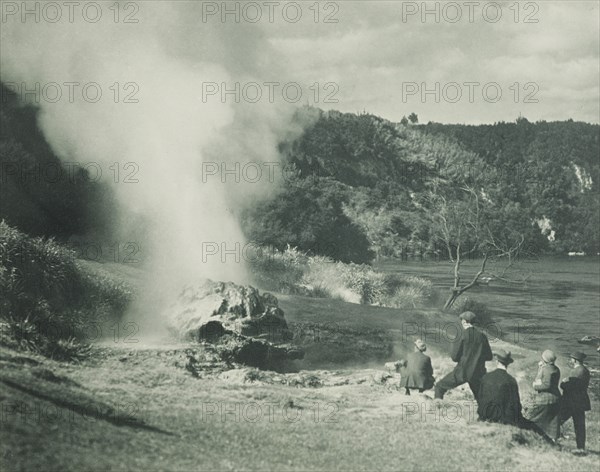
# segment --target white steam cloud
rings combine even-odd
[[[220,255],[203,257],[203,243],[212,242],[231,248],[245,242],[235,215],[242,204],[273,190],[274,184],[264,178],[254,183],[234,182],[224,185],[218,176],[201,180],[202,162],[235,162],[278,162],[277,143],[287,132],[293,107],[284,103],[222,103],[218,96],[202,102],[203,82],[228,83],[266,82],[273,79],[279,60],[262,37],[260,26],[245,24],[202,23],[201,2],[139,2],[138,23],[115,23],[108,3],[101,2],[103,18],[95,23],[85,21],[79,12],[71,24],[66,17],[58,23],[34,22],[30,15],[24,23],[19,15],[3,18],[0,57],[1,80],[6,83],[26,84],[27,88],[54,83],[61,85],[62,98],[54,103],[42,98],[39,125],[55,153],[67,162],[99,163],[107,180],[114,180],[114,172],[107,170],[116,162],[121,174],[114,188],[124,207],[143,216],[151,222],[151,236],[140,251],[152,254],[152,291],[162,290],[168,292],[203,277],[240,282],[249,282],[244,263],[228,255],[224,264]],[[92,82],[99,85],[103,95],[95,104],[82,98],[83,85]],[[130,161],[138,166],[137,183],[124,183],[123,179],[133,168],[123,168]],[[66,83],[76,83],[72,103]],[[86,94],[93,99],[98,89],[93,85]],[[125,103],[128,97],[138,103]]]

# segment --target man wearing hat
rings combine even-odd
[[[530,414],[530,420],[543,430],[546,435],[554,441],[558,439],[560,431],[560,424],[559,420],[561,395],[558,387],[560,379],[560,370],[555,365],[556,355],[550,350],[545,350],[542,354],[537,375],[533,383],[533,387],[536,392]]]
[[[481,380],[481,384],[478,397],[478,414],[480,420],[512,425],[519,426],[522,424],[522,409],[517,381],[507,371],[508,366],[513,362],[510,352],[503,350],[499,350],[494,353],[497,363],[497,368],[493,371],[485,374]]]
[[[414,352],[407,354],[406,363],[401,372],[401,381],[400,386],[405,388],[405,393],[410,396],[410,389],[418,389],[420,393],[433,387],[435,380],[433,376],[433,371],[431,358],[424,353],[427,348],[425,342],[418,338],[414,343],[415,347]]]
[[[585,412],[591,410],[590,400],[587,391],[590,379],[590,371],[582,364],[587,355],[581,352],[575,352],[570,354],[570,358],[572,366],[569,376],[563,379],[560,386],[563,390],[563,401],[561,415],[561,423],[566,422],[569,418],[573,419],[577,449],[581,451],[585,450],[586,433],[585,418]]]
[[[476,320],[476,316],[473,312],[467,311],[460,315],[462,330],[461,334],[452,347],[451,359],[457,363],[453,371],[440,380],[435,387],[435,399],[442,399],[447,391],[468,382],[470,388],[476,400],[478,397],[481,379],[486,374],[485,362],[493,359],[492,352],[487,337],[480,331],[474,327],[472,323]]]
[[[511,353],[504,350],[499,350],[494,353],[497,363],[497,369],[483,376],[478,399],[478,414],[480,420],[516,426],[522,429],[529,430],[538,434],[548,442],[554,444],[553,440],[535,423],[525,418],[522,414],[522,407],[520,399],[518,384],[515,378],[508,374],[507,369],[513,361]]]

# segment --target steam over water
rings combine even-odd
[[[278,68],[279,59],[262,40],[259,26],[247,24],[202,23],[201,2],[142,2],[136,15],[137,23],[116,22],[103,2],[103,18],[95,23],[84,21],[77,14],[73,22],[53,23],[15,20],[2,23],[1,78],[4,83],[25,84],[28,89],[57,83],[63,98],[54,102],[42,99],[39,125],[53,149],[65,162],[98,163],[105,179],[113,182],[122,207],[150,222],[149,234],[139,244],[144,256],[150,254],[152,279],[149,289],[161,301],[156,289],[170,291],[203,277],[247,283],[248,275],[243,263],[232,257],[203,257],[204,242],[232,248],[245,242],[235,215],[243,205],[274,190],[275,182],[244,183],[230,179],[225,185],[218,176],[208,180],[201,178],[203,163],[214,162],[219,164],[278,162],[277,141],[287,133],[292,111],[290,105],[273,103],[240,104],[231,100],[225,103],[217,97],[208,101],[202,101],[202,83],[264,82],[285,72]],[[114,216],[123,234],[131,234],[127,222]],[[136,183],[124,183],[124,177],[134,170]],[[57,86],[46,87],[49,96],[56,97]],[[111,167],[116,164],[121,172],[117,180]]]

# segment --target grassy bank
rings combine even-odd
[[[459,327],[455,316],[431,309],[393,308],[350,303],[340,299],[276,293],[294,336],[293,342],[306,350],[306,358],[297,365],[300,372],[285,378],[316,379],[310,382],[281,381],[273,374],[261,374],[216,360],[203,345],[175,343],[169,339],[127,343],[120,337],[91,345],[88,355],[77,362],[58,361],[31,350],[16,350],[14,346],[0,345],[0,395],[2,410],[0,429],[1,470],[318,470],[405,470],[426,471],[449,470],[565,470],[582,471],[597,470],[600,458],[600,419],[597,399],[593,399],[593,410],[588,416],[588,455],[582,458],[568,452],[575,447],[571,423],[564,428],[567,435],[560,448],[550,447],[533,434],[504,426],[476,422],[471,394],[465,386],[451,391],[437,408],[427,396],[401,394],[395,378],[382,367],[385,362],[396,360],[410,351],[415,337],[426,339],[437,379],[450,371],[453,365],[448,356],[449,345]],[[530,403],[531,387],[540,354],[525,343],[510,344],[491,336],[492,348],[511,349],[515,362],[509,370],[518,379],[525,407]],[[83,263],[74,260],[75,270],[110,278],[131,288],[139,282],[139,271],[114,264]],[[189,368],[191,354],[200,360],[193,372]],[[99,293],[93,290],[86,292],[91,299]],[[566,368],[561,357],[559,367]],[[333,378],[334,382],[318,382]]]
[[[451,470],[557,470],[589,471],[597,469],[600,447],[598,401],[588,419],[588,457],[570,455],[574,442],[570,424],[561,449],[548,446],[535,435],[506,426],[482,424],[474,419],[474,405],[467,388],[452,390],[438,409],[423,395],[404,396],[391,384],[372,380],[384,371],[374,365],[349,367],[342,357],[330,369],[339,378],[348,380],[332,387],[311,388],[254,381],[233,374],[194,378],[184,367],[187,345],[96,345],[88,359],[76,364],[67,364],[33,354],[24,355],[5,348],[0,349],[0,383],[3,411],[0,438],[3,470],[316,470],[407,470],[424,471]],[[517,346],[509,346],[515,353],[514,371],[527,398],[527,386],[533,379],[537,354]],[[384,333],[399,316],[373,307],[371,333]],[[441,344],[430,343],[436,377],[451,368]],[[313,318],[293,309],[307,300],[292,298],[282,301],[296,323],[311,323]],[[340,342],[356,343],[360,326],[348,321],[338,333]],[[336,306],[324,305],[320,311],[343,325],[342,307],[354,306],[338,301]],[[323,355],[338,351],[336,344],[324,341]],[[315,299],[311,309],[320,309]],[[360,375],[367,381],[353,381]]]
[[[68,360],[81,357],[87,348],[79,342],[90,337],[89,330],[120,319],[133,299],[133,289],[122,277],[108,270],[103,270],[99,264],[94,264],[76,259],[75,253],[49,239],[30,237],[0,221],[0,343],[9,347],[26,349],[59,359]]]

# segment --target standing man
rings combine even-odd
[[[433,387],[435,379],[434,380],[431,358],[424,353],[427,348],[426,344],[421,339],[417,339],[414,344],[415,348],[414,352],[407,355],[406,364],[402,369],[401,374],[401,382],[400,386],[405,388],[405,393],[410,396],[410,389],[417,389],[420,393]]]
[[[442,399],[447,391],[468,382],[470,388],[477,401],[481,379],[486,374],[485,362],[493,359],[492,353],[487,336],[473,326],[477,316],[472,312],[468,311],[462,313],[459,317],[461,321],[462,329],[461,336],[453,345],[451,356],[452,360],[457,363],[453,371],[440,380],[435,387],[435,399]]]
[[[566,422],[569,418],[573,419],[577,449],[576,452],[583,452],[585,448],[586,437],[585,412],[591,410],[590,400],[587,391],[590,379],[590,371],[582,364],[587,355],[581,352],[575,352],[570,355],[572,369],[567,377],[562,380],[560,386],[563,390],[563,402],[561,414],[561,423]]]

